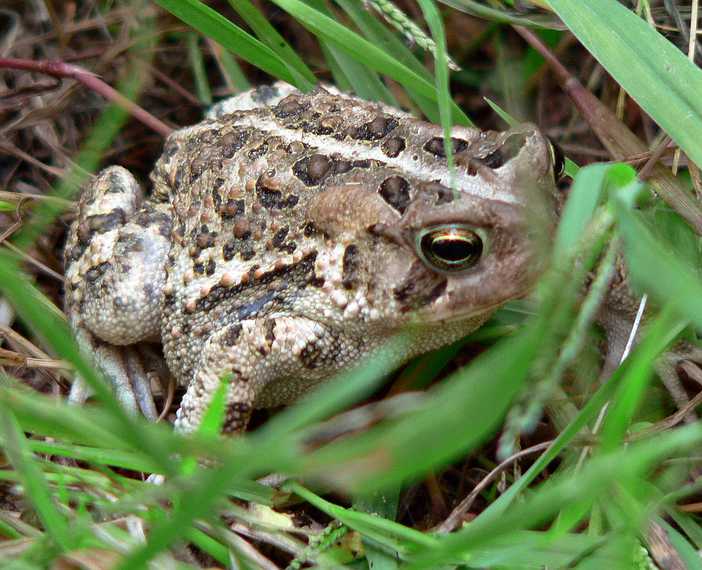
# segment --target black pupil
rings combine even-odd
[[[477,259],[480,255],[482,251],[482,244],[479,238],[473,235],[466,236],[449,234],[445,235],[433,236],[431,244],[431,251],[434,256],[448,263],[457,263]]]

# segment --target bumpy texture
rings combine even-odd
[[[207,120],[171,134],[152,173],[153,192],[145,199],[131,174],[119,166],[103,170],[81,196],[78,218],[71,228],[66,249],[67,312],[78,339],[108,377],[124,403],[153,416],[149,385],[141,363],[140,344],[160,341],[170,373],[187,389],[177,416],[177,426],[185,431],[196,427],[223,375],[231,374],[226,431],[243,430],[253,408],[284,404],[375,351],[392,335],[405,330],[411,340],[402,359],[441,346],[478,327],[503,302],[526,293],[540,269],[541,248],[555,223],[553,166],[550,145],[535,127],[527,124],[502,133],[455,127],[452,132],[455,171],[448,171],[441,128],[409,117],[398,110],[318,88],[307,95],[278,84],[249,92],[218,106]]]

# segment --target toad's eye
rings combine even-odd
[[[555,181],[558,182],[562,179],[565,174],[565,161],[563,153],[559,146],[549,138],[548,141]]]
[[[417,235],[416,242],[418,252],[423,261],[433,269],[446,272],[453,272],[465,270],[476,265],[480,259],[484,249],[483,238],[474,230],[465,226],[452,224],[432,227],[423,230]]]

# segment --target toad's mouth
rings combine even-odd
[[[425,308],[417,312],[417,320],[425,323],[440,324],[449,324],[481,317],[494,312],[511,300],[522,298],[529,294],[534,284],[519,291],[504,295],[501,298],[489,303],[480,304],[479,306],[463,306],[457,301],[453,301],[446,297],[441,297]]]
[[[425,322],[431,322],[435,324],[439,324],[446,323],[446,324],[473,319],[495,311],[507,302],[507,300],[484,306],[479,307],[475,307],[461,311],[457,310],[432,310],[428,309],[429,316],[424,318]]]

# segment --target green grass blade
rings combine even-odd
[[[66,520],[57,509],[41,470],[34,460],[25,438],[13,414],[8,408],[0,406],[0,427],[4,442],[3,447],[22,480],[25,490],[24,496],[28,498],[31,502],[46,531],[63,550],[69,549],[74,542]]]
[[[392,521],[396,520],[400,494],[402,490],[400,484],[391,488],[366,495],[354,497],[352,506],[354,510],[372,514]],[[396,550],[388,552],[389,548],[385,540],[381,543],[383,548],[375,541],[364,535],[364,548],[369,567],[375,570],[397,570],[399,554]]]
[[[222,377],[218,386],[206,410],[202,420],[197,429],[197,433],[205,437],[217,438],[221,431],[225,418],[227,407],[227,397],[232,374],[229,374]]]
[[[372,43],[379,46],[387,53],[398,60],[419,75],[424,77],[428,82],[433,78],[427,69],[415,56],[403,40],[398,37],[396,33],[389,30],[361,4],[354,0],[336,0],[337,5],[341,6],[364,36]]]
[[[370,68],[384,74],[401,83],[408,89],[434,101],[438,100],[436,89],[430,82],[407,67],[378,47],[372,44],[357,34],[317,10],[297,0],[271,0],[277,5],[295,17],[306,27],[316,35],[339,47],[351,55],[358,61]],[[470,121],[455,103],[451,103],[454,121],[461,125],[469,125]]]
[[[259,39],[275,52],[288,67],[291,74],[295,75],[297,79],[296,85],[305,91],[311,89],[317,82],[315,75],[279,32],[274,28],[257,8],[248,0],[229,0],[230,5],[252,29],[257,35]]]
[[[230,442],[221,442],[220,463],[217,469],[200,469],[189,479],[188,492],[180,494],[170,517],[153,525],[148,543],[136,550],[123,560],[119,567],[124,570],[143,566],[156,555],[182,537],[196,518],[208,519],[216,516],[216,506],[237,481],[258,473],[265,469],[280,469],[290,465],[294,468],[304,459],[300,457],[298,438],[295,432],[309,423],[323,417],[364,396],[381,381],[385,374],[397,365],[397,355],[403,352],[402,347],[406,339],[400,337],[391,341],[369,361],[362,364],[355,370],[337,378],[276,417],[253,435]]]
[[[231,91],[235,93],[244,91],[250,89],[251,85],[241,67],[237,61],[228,50],[225,49],[219,44],[213,41],[212,43],[214,54],[217,59],[223,76],[227,85]]]
[[[424,66],[414,55],[407,46],[396,34],[385,27],[371,13],[355,0],[337,0],[337,4],[341,6],[367,40],[383,49],[387,53],[402,63],[407,67],[428,81],[432,81],[432,76]],[[439,123],[440,119],[436,103],[409,90],[408,95],[430,122]]]
[[[157,465],[142,456],[131,452],[115,449],[82,446],[43,441],[32,440],[27,443],[33,452],[65,457],[100,465],[105,465],[149,473],[158,469]]]
[[[313,422],[321,420],[368,395],[375,389],[384,378],[398,366],[398,357],[406,348],[409,339],[401,335],[391,339],[369,359],[347,372],[339,374],[334,380],[323,385],[271,420],[259,431],[260,437],[272,440],[279,439],[308,426]]]
[[[361,98],[372,101],[380,101],[398,107],[398,103],[390,91],[383,83],[377,73],[359,62],[350,55],[333,44],[322,38],[318,38],[319,42],[328,65],[332,72],[336,85],[344,90],[353,91]],[[333,18],[333,14],[323,0],[306,0],[312,7],[327,17]]]
[[[666,509],[666,515],[671,518],[669,519],[688,536],[696,550],[699,550],[702,546],[702,529],[696,517],[693,513],[687,513],[680,510],[675,506]]]
[[[472,15],[494,22],[531,27],[543,27],[555,29],[562,29],[562,24],[551,16],[529,16],[487,6],[483,3],[475,0],[440,0],[442,3]]]
[[[393,425],[383,426],[352,439],[328,445],[303,460],[305,474],[324,473],[327,480],[358,493],[368,492],[386,487],[416,476],[483,441],[501,421],[515,395],[526,377],[528,365],[538,348],[541,339],[535,327],[522,335],[507,339],[489,351],[480,355],[470,366],[458,372],[440,386],[426,406]],[[466,417],[471,418],[471,430],[465,430]],[[441,420],[437,421],[437,410],[441,410]],[[489,408],[483,404],[487,401],[492,402]],[[441,436],[450,433],[451,437]]]
[[[671,544],[685,565],[686,570],[702,570],[702,561],[699,554],[683,536],[680,532],[666,522],[659,519],[657,522],[666,533]]]
[[[212,94],[207,77],[202,53],[199,44],[199,35],[193,32],[187,33],[187,44],[190,63],[195,81],[195,85],[198,98],[204,105],[212,105]]]
[[[105,411],[119,424],[120,433],[137,449],[142,449],[149,455],[168,473],[172,472],[174,462],[163,442],[156,440],[151,433],[140,430],[139,425],[118,403],[105,382],[97,376],[90,366],[83,359],[66,325],[35,300],[41,295],[28,281],[21,276],[15,259],[10,255],[0,252],[0,289],[26,323],[35,331],[40,338],[44,338],[55,351],[69,361],[92,388],[105,407]]]
[[[449,90],[449,79],[448,58],[446,44],[446,38],[443,23],[433,0],[419,0],[420,6],[431,31],[435,46],[435,83],[438,99],[440,118],[444,136],[443,145],[449,171],[452,179],[453,175],[454,163],[453,147],[451,139],[452,118],[451,113],[451,98]],[[452,190],[454,185],[452,180],[451,184]]]
[[[363,99],[371,101],[380,101],[395,106],[399,106],[397,101],[376,73],[358,62],[345,52],[325,41],[320,39],[322,51],[334,77],[335,85],[344,90],[353,92]]]
[[[590,221],[599,203],[604,192],[606,178],[612,166],[603,164],[595,164],[581,169],[573,184],[558,227],[554,249],[554,258],[565,255],[574,248],[580,239],[587,225]],[[635,171],[627,166],[623,166],[630,174],[632,179],[635,175]]]
[[[313,493],[296,482],[291,481],[284,486],[301,497],[317,508],[350,527],[358,530],[367,536],[381,540],[391,537],[403,540],[409,548],[423,546],[431,548],[437,545],[436,539],[426,534],[386,519],[370,514],[355,511],[338,506]],[[408,550],[401,548],[397,545],[399,550]]]
[[[227,397],[231,378],[231,374],[223,376],[205,412],[201,422],[196,431],[198,435],[207,438],[217,439],[221,432],[224,422],[227,409]],[[197,457],[188,457],[183,460],[181,467],[181,474],[186,475],[194,473],[197,467]]]
[[[479,518],[486,519],[493,517],[498,517],[506,511],[517,496],[523,492],[544,470],[578,435],[597,415],[599,411],[611,397],[617,386],[617,380],[623,372],[618,371],[609,381],[599,388],[595,394],[589,398],[587,403],[572,422],[561,432],[553,443],[521,477],[504,493],[481,513]]]
[[[189,25],[203,34],[213,39],[226,48],[232,51],[246,61],[275,77],[297,86],[296,79],[290,72],[287,66],[275,52],[258,40],[238,27],[214,10],[197,0],[153,0],[158,4]]]
[[[213,538],[198,529],[191,529],[188,534],[188,538],[195,545],[203,551],[211,556],[226,568],[230,564],[230,553],[229,549]]]
[[[632,356],[613,374],[611,378],[592,395],[573,421],[558,436],[552,445],[537,460],[521,478],[517,481],[498,499],[493,503],[480,515],[480,519],[497,517],[504,513],[518,494],[522,493],[526,488],[577,436],[583,428],[596,417],[601,408],[608,402],[636,362],[652,362],[657,355],[661,353],[670,341],[669,332],[664,326],[659,326],[651,331],[647,338],[647,342],[636,348]]]
[[[671,137],[696,163],[702,164],[702,139],[699,135],[702,130],[702,99],[698,95],[702,90],[702,71],[683,54],[677,47],[667,40],[646,22],[616,0],[549,0],[550,5],[577,38],[629,94]]]
[[[607,414],[601,437],[601,449],[605,452],[615,450],[621,443],[645,394],[646,389],[653,374],[653,364],[656,357],[661,353],[655,351],[654,346],[660,350],[669,344],[679,333],[684,328],[685,323],[674,317],[671,310],[665,310],[649,328],[640,348],[631,358],[631,363],[626,373],[621,379],[616,393]]]
[[[668,302],[678,315],[689,320],[702,329],[702,284],[698,275],[677,257],[670,254],[676,250],[674,244],[667,243],[659,237],[655,237],[640,213],[627,204],[632,198],[633,192],[622,192],[617,195],[617,199],[613,201],[619,229],[623,239],[625,256],[633,283],[639,286],[664,303]]]
[[[425,550],[414,558],[411,564],[407,565],[407,570],[422,570],[426,568],[435,568],[442,564],[466,558],[475,548],[480,548],[503,536],[508,536],[518,530],[539,525],[550,519],[566,504],[582,501],[591,503],[610,489],[617,486],[619,481],[636,480],[643,478],[651,467],[672,454],[685,454],[686,450],[692,449],[702,441],[702,425],[691,425],[630,446],[626,454],[610,454],[594,459],[577,474],[570,473],[557,477],[553,477],[522,503],[516,504],[499,516],[481,520],[477,519],[458,532],[445,536],[437,547]],[[612,473],[618,474],[614,479]]]

